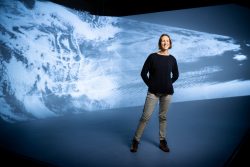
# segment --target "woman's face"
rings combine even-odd
[[[165,50],[169,49],[170,45],[170,40],[168,36],[162,36],[161,39],[161,50]]]

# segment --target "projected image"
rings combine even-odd
[[[142,65],[149,54],[158,50],[157,44],[159,36],[163,33],[169,34],[173,42],[173,47],[170,51],[177,59],[180,72],[180,76],[174,85],[175,89],[174,102],[217,98],[237,96],[250,95],[250,80],[249,67],[250,39],[240,40],[227,36],[156,24],[119,17],[109,17],[92,15],[87,12],[74,10],[57,4],[45,1],[37,1],[31,6],[18,1],[1,0],[0,5],[0,71],[1,75],[0,80],[0,114],[2,119],[12,122],[62,115],[69,113],[75,113],[133,106],[143,106],[147,89],[140,76]]]

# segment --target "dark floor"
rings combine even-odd
[[[53,118],[43,119],[34,121],[22,122],[12,124],[4,122],[0,122],[0,134],[1,164],[7,163],[10,166],[17,163],[27,166],[77,166],[92,167],[96,166],[143,167],[161,166],[178,167],[186,166],[191,167],[230,167],[249,166],[249,155],[250,101],[250,96],[241,97],[174,103],[171,106],[168,115],[168,142],[170,149],[169,153],[162,152],[158,146],[158,123],[157,110],[153,115],[144,133],[137,153],[130,153],[129,148],[132,137],[142,111],[142,107],[126,108],[84,113]]]

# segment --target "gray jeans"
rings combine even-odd
[[[172,95],[156,94],[155,94],[148,92],[144,106],[143,112],[141,117],[137,128],[135,134],[134,138],[138,141],[140,141],[140,139],[147,124],[155,108],[156,103],[159,101],[159,134],[160,140],[162,140],[166,138],[166,134],[167,118],[166,120],[167,115],[166,114],[168,110],[169,105],[171,101]]]

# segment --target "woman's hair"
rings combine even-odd
[[[158,48],[161,49],[161,40],[163,36],[167,36],[169,39],[170,45],[168,49],[171,49],[172,47],[172,41],[169,35],[167,34],[162,34],[159,39],[158,44]]]

